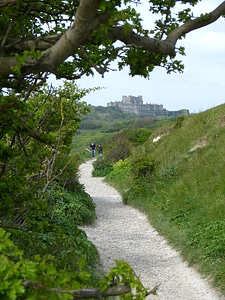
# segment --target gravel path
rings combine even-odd
[[[96,246],[100,254],[102,265],[106,271],[114,265],[114,259],[124,259],[129,263],[146,287],[153,288],[156,284],[161,283],[157,296],[149,295],[147,299],[172,300],[224,300],[225,297],[217,294],[214,290],[210,288],[206,281],[202,278],[180,258],[179,254],[170,247],[167,243],[154,229],[149,223],[145,215],[130,206],[124,205],[118,192],[107,184],[103,182],[103,178],[95,178],[91,176],[93,160],[85,163],[80,166],[80,182],[84,184],[86,192],[92,197],[97,206],[96,208],[97,218],[93,225],[81,227],[86,231],[88,237]]]

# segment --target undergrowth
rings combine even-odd
[[[26,226],[19,231],[14,229],[9,230],[13,239],[15,244],[21,249],[25,251],[24,254],[27,259],[31,259],[36,255],[43,255],[50,254],[57,258],[57,267],[69,269],[74,269],[81,258],[85,260],[87,264],[92,268],[98,260],[98,253],[95,246],[88,240],[85,232],[77,226],[91,223],[96,219],[95,206],[91,197],[80,188],[79,194],[71,193],[59,186],[52,191],[49,188],[47,203],[38,200],[32,207],[26,217]]]

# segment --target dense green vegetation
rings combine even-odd
[[[225,188],[225,160],[224,155],[225,133],[225,104],[200,113],[183,117],[178,117],[175,122],[161,125],[157,128],[153,129],[150,137],[137,144],[131,141],[132,129],[123,130],[111,137],[105,145],[105,151],[104,156],[100,158],[94,163],[95,169],[93,174],[101,175],[101,165],[103,174],[106,175],[106,181],[118,189],[122,196],[124,203],[131,205],[146,213],[151,223],[176,249],[180,251],[183,257],[202,274],[211,279],[214,286],[218,288],[225,294]],[[119,140],[118,146],[122,139],[129,150],[117,154],[117,158],[112,154],[111,149],[117,152],[117,148],[113,147]],[[156,142],[153,142],[153,138],[158,136],[162,137]]]
[[[96,247],[89,241],[85,232],[79,226],[92,223],[96,217],[94,201],[85,191],[78,179],[79,173],[79,166],[83,161],[80,155],[71,152],[72,138],[79,128],[82,116],[89,112],[89,106],[80,100],[90,90],[79,90],[74,83],[65,82],[63,86],[53,89],[45,85],[21,95],[13,92],[9,95],[0,95],[0,222],[0,298],[9,300],[20,299],[78,299],[82,289],[92,288],[93,297],[109,296],[113,289],[115,294],[125,291],[127,299],[135,297],[134,292],[143,298],[147,291],[137,279],[133,271],[126,262],[119,262],[108,274],[104,275],[99,268],[99,257]],[[6,105],[10,101],[11,105]]]
[[[89,224],[96,219],[95,208],[93,201],[78,181],[78,169],[81,159],[77,154],[69,155],[71,147],[72,136],[79,126],[81,115],[86,114],[89,110],[86,104],[80,100],[89,90],[78,90],[75,84],[64,83],[62,87],[55,89],[44,86],[22,97],[14,93],[8,96],[1,95],[0,103],[1,109],[0,114],[0,202],[0,245],[1,270],[0,275],[0,298],[13,299],[40,299],[47,296],[49,289],[55,285],[54,281],[63,283],[57,287],[62,289],[83,286],[84,282],[88,285],[93,284],[95,264],[98,260],[98,253],[95,247],[87,238],[86,233],[77,226],[84,224]],[[15,106],[4,108],[9,99]],[[34,288],[35,284],[42,286],[46,288]],[[58,297],[55,291],[51,297]],[[30,285],[30,289],[24,288]]]

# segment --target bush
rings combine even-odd
[[[77,227],[79,225],[92,223],[96,219],[95,206],[91,197],[83,191],[78,194],[70,193],[59,186],[52,191],[49,189],[48,201],[37,201],[29,207],[29,211],[26,217],[26,225],[20,230],[9,229],[13,239],[19,248],[25,251],[26,258],[30,259],[36,254],[43,256],[47,254],[53,255],[56,259],[56,264],[58,267],[75,268],[77,262],[82,258],[84,258],[90,266],[93,266],[99,256],[94,245],[88,240],[85,232]]]
[[[180,128],[181,128],[185,118],[183,117],[185,116],[179,116],[178,118],[177,116],[176,124],[174,126],[175,129]]]
[[[127,191],[128,186],[130,186],[131,176],[130,163],[130,159],[126,158],[128,159],[117,161],[113,166],[113,170],[108,174],[107,174],[106,178],[105,178],[107,182],[113,182],[113,186],[122,192],[122,195],[126,189]]]
[[[75,257],[77,260],[76,253],[70,254],[71,261],[69,265],[63,265],[61,269],[57,264],[57,260],[51,255],[42,256],[34,254],[31,260],[26,259],[23,252],[9,239],[10,235],[9,233],[0,228],[0,271],[0,298],[10,300],[21,299],[69,299],[67,300],[74,298],[64,290],[77,289],[84,287],[88,287],[88,284],[91,284],[91,273],[86,268],[86,264],[83,258],[74,265]],[[67,256],[68,252],[66,252],[64,256]]]
[[[153,133],[149,130],[144,128],[140,128],[138,129],[134,129],[130,130],[129,135],[129,140],[136,145],[141,144],[142,144],[147,141],[150,136]]]
[[[92,176],[97,177],[104,177],[113,170],[113,166],[111,161],[108,159],[104,157],[99,157],[93,164],[94,170],[92,172]]]
[[[63,187],[67,190],[73,192],[79,192],[80,190],[80,185],[78,181],[78,168],[81,161],[81,159],[77,154],[69,156],[64,154],[57,157],[55,162],[54,167],[55,180]],[[57,176],[58,173],[61,176]]]
[[[120,161],[118,160],[123,160],[127,158],[130,154],[131,150],[131,143],[129,140],[129,135],[127,131],[128,130],[122,130],[122,131],[114,135],[109,139],[107,144],[105,148],[107,148],[107,150],[105,153],[105,154],[108,158],[108,159],[114,163]]]
[[[91,197],[84,190],[82,191],[80,190],[78,194],[68,192],[59,186],[57,190],[56,188],[53,192],[50,192],[49,197],[49,202],[51,206],[49,206],[49,211],[51,215],[53,213],[71,220],[73,222],[78,225],[86,224],[90,224],[96,219],[95,207],[94,203]]]
[[[131,172],[133,180],[135,185],[138,184],[142,184],[146,182],[151,182],[157,165],[156,161],[152,158],[152,156],[148,154],[143,153],[137,156],[134,156],[132,160],[131,161]]]

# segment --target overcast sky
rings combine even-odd
[[[89,104],[96,106],[107,106],[107,103],[113,101],[121,101],[123,95],[131,95],[135,96],[142,95],[144,103],[156,103],[161,104],[168,110],[173,110],[188,109],[192,113],[197,113],[219,105],[225,102],[225,20],[221,18],[213,24],[201,29],[196,30],[188,34],[178,45],[183,45],[185,48],[186,56],[180,57],[185,65],[184,73],[166,74],[165,70],[161,68],[156,68],[151,74],[149,79],[145,79],[138,76],[132,77],[128,76],[128,69],[123,71],[110,72],[105,74],[104,78],[97,74],[93,77],[84,77],[80,80],[76,82],[80,88],[86,88],[98,86],[105,87],[102,90],[91,93],[83,99]],[[217,0],[203,0],[195,9],[196,16],[201,13],[210,12],[223,1]],[[147,17],[148,5],[148,0],[143,0],[142,8],[140,10],[143,14],[143,19]],[[145,27],[150,25],[145,21]]]

